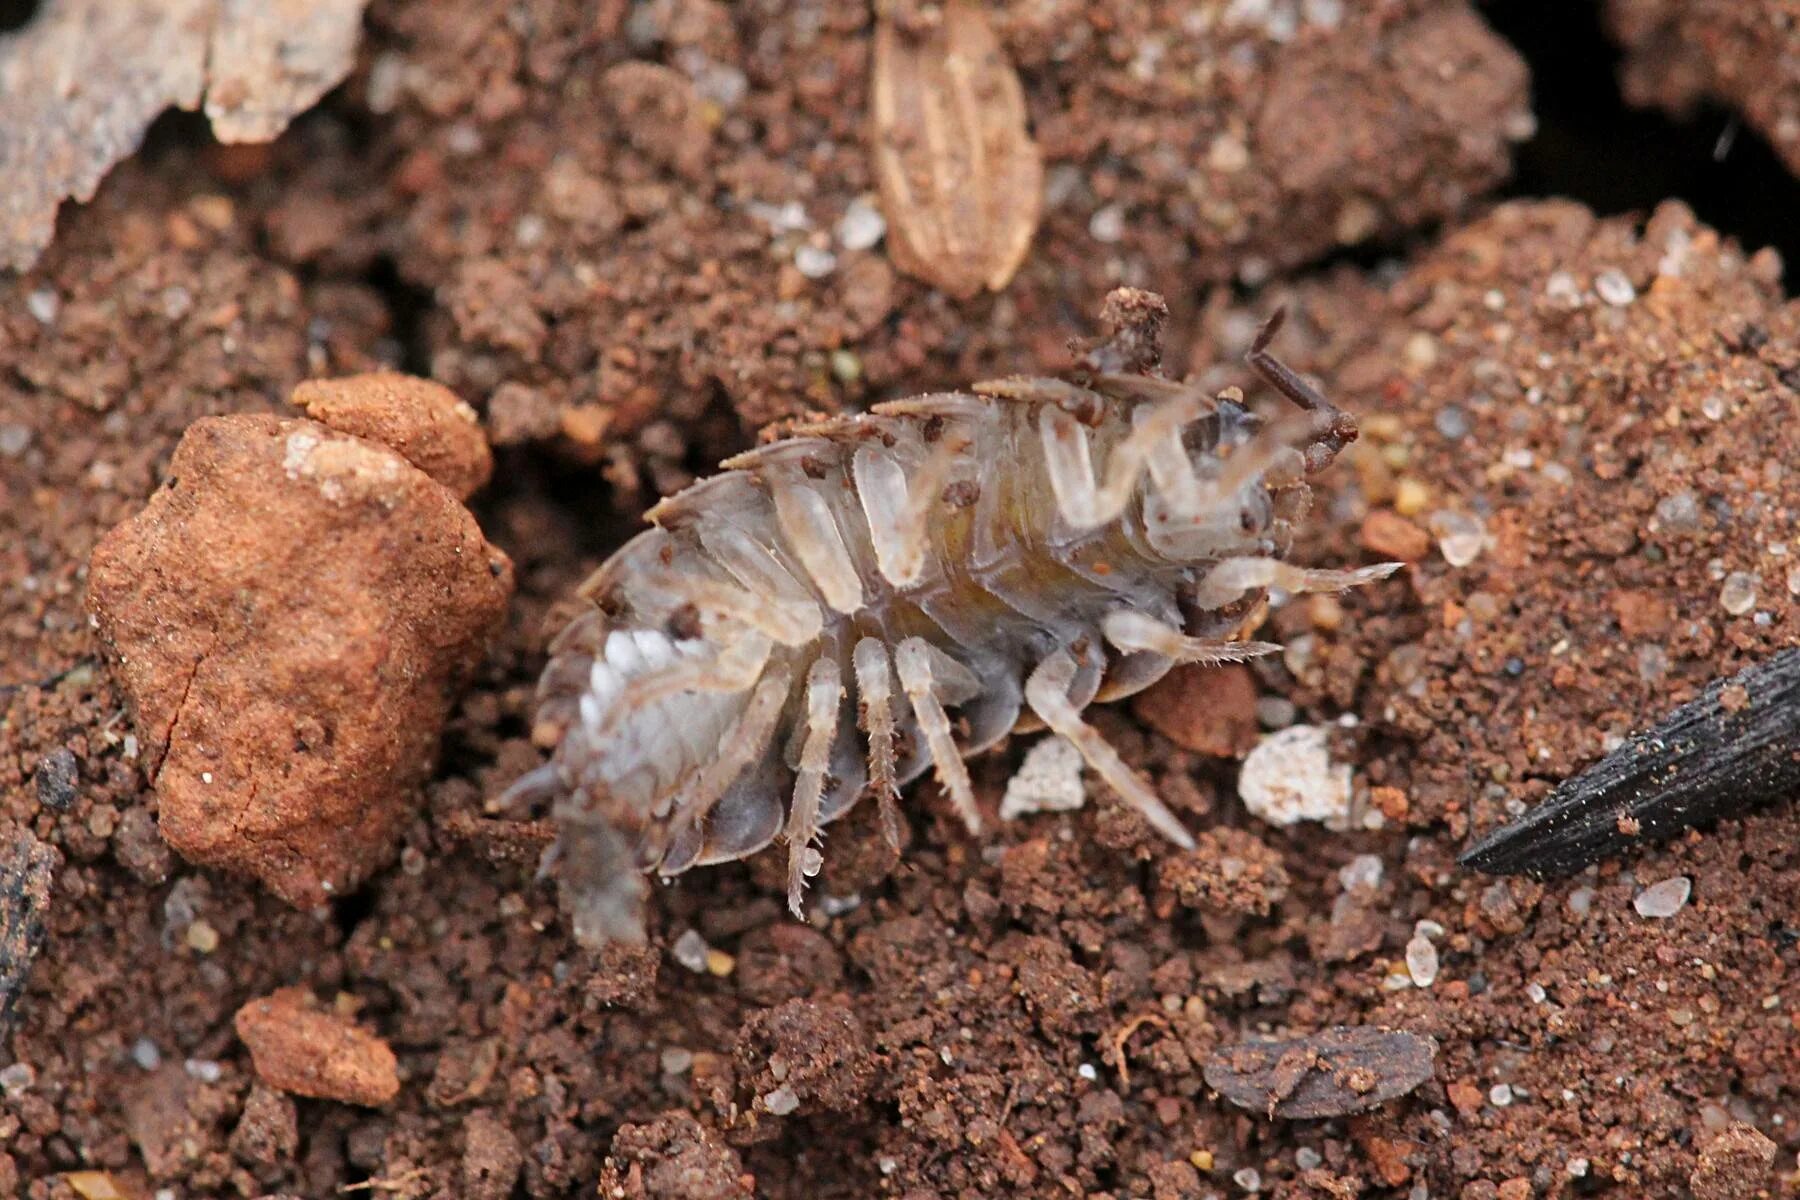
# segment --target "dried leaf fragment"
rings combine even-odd
[[[135,151],[149,125],[168,106],[193,110],[204,102],[216,135],[223,141],[268,140],[345,77],[351,66],[365,0],[46,0],[30,24],[0,38],[0,211],[0,269],[27,270],[53,237],[57,208],[63,199],[90,200],[107,170]]]
[[[1203,1066],[1206,1084],[1237,1106],[1277,1119],[1316,1119],[1364,1111],[1406,1094],[1431,1077],[1437,1046],[1434,1039],[1401,1031],[1358,1026],[1330,1028],[1299,1039],[1245,1042],[1219,1050]]]
[[[950,0],[936,29],[923,36],[898,28],[892,19],[882,19],[875,34],[872,99],[875,166],[894,265],[960,298],[1005,287],[1023,260],[1042,213],[1043,158],[1028,131],[1022,84],[978,5],[964,0]]]

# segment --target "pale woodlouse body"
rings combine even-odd
[[[508,797],[554,797],[563,885],[579,940],[642,939],[643,872],[675,875],[695,865],[744,858],[780,837],[788,843],[790,905],[798,915],[805,879],[818,870],[820,829],[872,792],[891,840],[898,789],[930,766],[971,832],[981,823],[963,759],[1021,727],[1043,724],[1073,742],[1096,773],[1173,842],[1191,847],[1191,835],[1080,715],[1085,705],[1137,692],[1179,662],[1235,661],[1274,648],[1232,639],[1264,589],[1334,590],[1385,576],[1396,564],[1342,571],[1303,570],[1281,560],[1311,497],[1305,482],[1355,436],[1354,422],[1266,352],[1272,321],[1249,356],[1253,368],[1302,410],[1305,426],[1264,425],[1231,390],[1215,398],[1157,375],[1162,300],[1123,288],[1107,299],[1111,336],[1083,356],[1076,381],[1016,377],[879,405],[869,413],[832,419],[727,461],[721,471],[651,509],[653,527],[621,548],[582,588],[592,604],[557,637],[541,685],[537,738],[556,747],[551,762],[516,783]]]

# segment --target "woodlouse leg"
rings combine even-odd
[[[1094,472],[1090,443],[1085,427],[1073,416],[1058,406],[1045,404],[1038,413],[1038,430],[1047,473],[1060,515],[1067,524],[1077,530],[1087,530],[1101,524],[1100,500]]]
[[[788,878],[788,905],[796,918],[804,919],[802,899],[806,878],[819,870],[819,853],[810,845],[817,835],[820,803],[837,729],[843,692],[839,665],[834,657],[821,657],[810,667],[806,683],[806,731],[785,835],[789,851]]]
[[[860,578],[825,498],[805,484],[771,474],[769,488],[777,522],[790,547],[828,604],[839,613],[853,613],[862,607],[864,598]]]
[[[1283,307],[1276,310],[1258,333],[1245,360],[1259,377],[1302,409],[1318,416],[1321,424],[1305,454],[1307,472],[1311,474],[1323,470],[1358,434],[1354,418],[1336,406],[1315,387],[1269,352],[1267,348],[1285,321],[1287,310]]]
[[[905,471],[890,457],[868,446],[859,451],[852,462],[861,501],[870,529],[879,571],[896,587],[911,586],[923,571],[933,515],[957,465],[972,443],[966,434],[946,430],[908,480]]]
[[[1068,697],[1068,689],[1077,675],[1077,662],[1067,650],[1058,650],[1040,663],[1025,683],[1025,699],[1033,711],[1050,729],[1072,743],[1101,778],[1160,833],[1184,849],[1194,849],[1195,840],[1157,796],[1092,726],[1086,723]]]
[[[939,698],[931,648],[922,639],[915,637],[903,640],[896,649],[896,664],[901,684],[908,697],[932,758],[938,779],[971,834],[980,834],[982,824],[966,767],[953,741],[949,719]]]
[[[1393,562],[1346,570],[1312,569],[1298,567],[1276,559],[1259,557],[1239,557],[1220,560],[1197,585],[1193,594],[1193,601],[1203,609],[1220,609],[1234,602],[1253,589],[1274,586],[1296,593],[1331,592],[1387,578],[1403,564]]]
[[[1157,404],[1138,419],[1133,430],[1112,450],[1107,462],[1105,480],[1098,493],[1096,515],[1100,525],[1117,519],[1130,503],[1147,468],[1177,518],[1190,518],[1199,515],[1201,504],[1200,490],[1180,438],[1183,427],[1201,417],[1208,403],[1199,392],[1187,392]]]
[[[1120,609],[1106,615],[1102,622],[1102,630],[1108,641],[1122,651],[1155,653],[1178,662],[1211,665],[1243,661],[1280,650],[1278,644],[1256,641],[1221,641],[1190,638],[1172,626],[1135,610]]]
[[[892,707],[893,683],[886,646],[879,638],[865,637],[855,644],[853,662],[862,725],[868,741],[869,776],[879,804],[880,822],[884,839],[895,852],[900,848],[899,817],[897,807],[898,789],[894,750],[895,728]]]
[[[723,739],[717,758],[701,770],[675,802],[670,835],[665,844],[676,840],[675,835],[682,829],[700,824],[731,785],[751,763],[766,753],[774,737],[792,681],[792,673],[784,668],[775,668],[760,681],[747,704]]]
[[[521,775],[499,795],[484,804],[484,811],[490,814],[510,813],[524,808],[535,802],[554,798],[563,792],[563,784],[555,763],[551,762],[539,766]]]

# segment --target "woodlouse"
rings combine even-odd
[[[501,803],[553,797],[562,885],[581,942],[643,938],[644,871],[673,876],[696,865],[744,858],[782,836],[788,844],[788,902],[798,916],[805,879],[820,868],[819,831],[869,792],[879,801],[885,837],[898,846],[898,789],[930,765],[971,833],[982,825],[963,758],[1039,722],[1073,742],[1096,773],[1167,838],[1189,848],[1192,836],[1080,714],[1085,705],[1138,692],[1179,662],[1237,661],[1275,648],[1234,638],[1264,590],[1330,591],[1384,577],[1398,565],[1311,571],[1281,561],[1311,495],[1304,481],[1356,436],[1354,421],[1266,351],[1281,314],[1266,324],[1247,359],[1257,374],[1302,410],[1301,427],[1259,420],[1233,388],[1213,398],[1157,373],[1165,305],[1153,294],[1120,288],[1102,313],[1111,335],[1084,353],[1072,380],[1014,377],[877,405],[869,413],[827,420],[739,456],[647,513],[654,526],[622,547],[581,589],[592,604],[556,638],[539,690],[538,741],[556,748],[550,763],[519,780]]]

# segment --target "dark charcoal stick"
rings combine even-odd
[[[1800,795],[1800,650],[1787,650],[1728,679],[1714,680],[1695,698],[1585,771],[1561,783],[1539,807],[1487,836],[1460,857],[1461,864],[1492,874],[1565,875],[1623,851],[1639,841],[1663,838],[1707,821],[1741,815],[1770,800]]]

